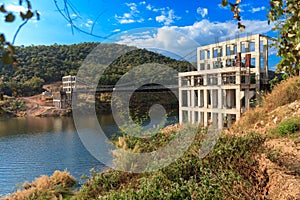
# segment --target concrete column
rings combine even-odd
[[[225,42],[222,47],[223,55],[223,57],[227,56],[227,45]],[[224,64],[224,66],[225,66],[225,65]]]
[[[207,86],[207,80],[208,76],[207,75],[203,75],[203,85],[206,86]]]
[[[223,122],[224,124],[223,119],[223,114],[222,113],[218,113],[218,129],[223,129]]]
[[[205,52],[204,55],[206,61],[208,58],[208,50],[207,49],[203,52]]]
[[[242,52],[241,43],[238,39],[237,44],[237,53]]]
[[[196,91],[198,92],[198,104],[197,104],[199,108],[201,105],[201,98],[203,98],[203,96],[201,96],[200,90]]]
[[[250,98],[250,93],[249,89],[245,89],[245,108],[248,109],[249,109],[250,105],[249,107],[250,104],[250,101],[249,96]]]
[[[222,89],[220,89],[222,88],[218,89],[218,109],[222,109],[223,105],[222,107]]]
[[[191,76],[191,86],[195,86],[195,83],[194,76]]]
[[[217,85],[222,85],[222,74],[220,72],[217,76]]]
[[[214,128],[218,128],[218,113],[214,113],[210,114],[212,115],[212,124]]]
[[[240,71],[237,71],[235,77],[236,75],[235,80],[236,78],[236,84],[238,85],[242,84],[241,83]]]
[[[207,89],[204,89],[204,96],[203,94],[204,98],[204,102],[203,100],[204,104],[204,108],[207,108],[208,107],[207,96]]]
[[[239,88],[237,89],[236,90],[236,108],[238,111],[237,119],[241,118],[240,117],[241,107],[241,99],[240,92],[240,88]]]
[[[212,97],[211,101],[212,99],[212,108],[218,108],[218,90],[211,90],[212,92],[211,91]]]
[[[195,106],[195,90],[192,90],[190,91],[191,95],[191,107],[194,108]]]
[[[178,79],[178,83],[179,89],[182,85],[182,77],[179,77]]]
[[[211,44],[209,47],[210,57],[210,61],[213,57],[214,58],[213,46]]]
[[[208,126],[208,114],[205,110],[204,115],[204,126]]]
[[[199,121],[202,126],[204,126],[204,113],[203,112],[199,112]]]

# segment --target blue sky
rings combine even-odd
[[[200,0],[163,0],[159,1],[149,0],[129,0],[125,1],[109,0],[69,0],[70,4],[74,9],[74,11],[70,10],[70,15],[77,26],[83,30],[90,32],[93,26],[93,34],[101,36],[109,36],[109,39],[102,39],[87,35],[76,31],[72,33],[70,25],[59,13],[56,8],[53,0],[31,0],[33,6],[33,10],[38,10],[41,14],[41,21],[33,19],[22,29],[15,43],[17,45],[48,45],[56,43],[61,44],[70,44],[90,41],[103,42],[116,42],[141,47],[161,49],[183,55],[192,51],[197,46],[203,45],[215,42],[216,38],[220,41],[230,38],[234,38],[238,32],[237,26],[237,22],[233,20],[229,7],[225,8],[220,6],[221,0],[212,0],[208,1]],[[242,0],[241,7],[241,13],[243,22],[246,26],[246,33],[238,33],[242,35],[248,33],[259,33],[271,36],[276,36],[271,30],[272,26],[268,26],[266,18],[269,0]],[[2,19],[0,23],[1,31],[5,33],[7,40],[11,41],[14,33],[22,20],[18,20],[11,24],[4,23]],[[4,0],[7,10],[18,12],[24,8],[18,5],[18,0]],[[274,66],[278,60],[273,57],[270,60],[270,67]],[[62,8],[62,0],[57,0],[58,4]]]

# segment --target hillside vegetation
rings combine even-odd
[[[109,58],[113,57],[115,53],[125,51],[123,50],[130,51],[113,61],[101,79],[101,84],[115,84],[121,76],[127,72],[132,67],[148,63],[154,63],[165,64],[177,70],[184,71],[191,66],[188,62],[178,61],[153,52],[148,51],[144,49],[140,49],[123,45],[113,44],[87,43],[80,43],[82,44],[64,45],[38,46],[16,47],[16,58],[18,62],[16,70],[11,66],[0,66],[0,93],[12,96],[29,96],[41,93],[43,84],[53,83],[61,80],[62,76],[69,75],[75,75],[84,60],[93,49],[99,45],[101,46],[101,56],[105,58]]]
[[[256,108],[245,113],[240,120],[229,130],[222,133],[213,150],[207,156],[201,159],[199,155],[199,149],[204,145],[203,138],[208,133],[206,129],[198,129],[194,142],[181,158],[165,168],[155,172],[139,174],[110,170],[99,173],[93,172],[90,178],[72,197],[65,195],[66,198],[77,199],[275,199],[300,199],[300,135],[299,131],[300,117],[300,77],[295,77],[281,83],[274,88],[273,92],[265,96],[261,105]],[[138,139],[125,135],[115,142],[120,148],[133,152],[147,152],[152,151],[165,144],[173,138],[178,126],[171,126],[161,131],[156,135],[148,139]],[[123,159],[126,166],[132,166],[130,160]],[[57,198],[62,194],[57,194]]]

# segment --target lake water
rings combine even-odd
[[[14,118],[0,120],[0,196],[13,192],[26,181],[30,182],[41,175],[50,175],[56,170],[67,170],[79,180],[83,174],[88,175],[91,168],[94,168],[99,171],[105,167],[99,161],[92,157],[82,144],[76,132],[72,118]],[[104,115],[99,118],[102,128],[109,132],[117,132],[111,115]]]

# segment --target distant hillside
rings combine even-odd
[[[72,75],[76,74],[83,61],[90,52],[98,45],[103,45],[102,52],[109,57],[116,52],[126,49],[130,51],[130,52],[118,58],[111,64],[110,68],[106,70],[105,74],[101,80],[101,83],[106,84],[115,84],[119,78],[130,69],[128,66],[137,66],[146,63],[153,62],[167,65],[181,71],[186,71],[191,65],[187,62],[178,61],[153,52],[148,51],[144,49],[140,49],[123,45],[115,44],[85,43],[80,44],[66,45],[37,46],[21,47],[16,47],[16,56],[18,63],[18,69],[16,70],[9,66],[0,66],[0,92],[4,94],[18,96],[29,96],[42,92],[42,85],[45,84],[60,81],[62,76],[71,74]]]

